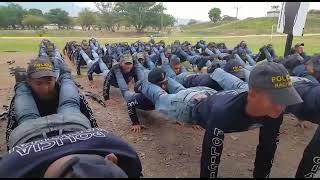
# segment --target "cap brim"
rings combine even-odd
[[[284,105],[288,106],[298,104],[303,102],[303,101],[298,93],[293,86],[288,88],[277,89],[267,90],[267,91],[273,103],[276,104]]]
[[[124,63],[129,63],[133,64],[133,61],[124,61]]]
[[[36,79],[44,77],[56,77],[56,74],[54,72],[50,71],[42,71],[40,72],[36,72],[31,74],[30,77],[34,79]]]

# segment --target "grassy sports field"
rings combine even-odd
[[[156,42],[162,39],[167,43],[171,43],[175,40],[180,40],[181,42],[187,40],[193,44],[202,39],[206,40],[207,42],[211,41],[218,42],[225,42],[227,46],[231,48],[233,47],[242,40],[246,40],[250,48],[251,48],[255,54],[261,46],[268,43],[272,43],[275,49],[278,56],[283,56],[284,49],[286,40],[286,36],[272,36],[272,40],[270,36],[233,36],[199,37],[162,37],[156,38]],[[89,37],[0,37],[0,55],[2,51],[3,52],[13,51],[22,52],[37,52],[40,41],[44,38],[47,38],[52,41],[57,45],[61,51],[67,41],[75,40],[79,42],[84,39],[89,39]],[[293,45],[298,42],[305,42],[305,51],[310,55],[315,53],[319,53],[319,47],[318,42],[320,42],[320,35],[306,35],[302,37],[294,37],[293,41]],[[109,43],[119,42],[123,42],[127,41],[129,43],[137,41],[138,40],[147,41],[151,38],[146,37],[136,38],[119,37],[115,38],[97,38],[100,44]]]

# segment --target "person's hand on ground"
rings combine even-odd
[[[134,125],[131,127],[131,131],[133,131],[135,133],[140,133],[142,129],[146,128],[142,125]]]

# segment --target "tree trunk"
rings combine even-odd
[[[144,29],[141,25],[137,25],[136,28],[138,33],[143,33],[143,29]]]

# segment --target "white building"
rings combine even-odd
[[[44,28],[44,29],[48,29],[53,30],[54,29],[55,30],[59,29],[57,24],[47,24],[49,25],[45,25]]]
[[[270,17],[279,17],[280,12],[279,7],[280,6],[271,6],[271,10],[267,12],[267,15],[265,16]]]

